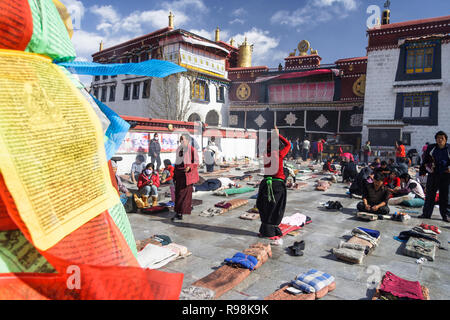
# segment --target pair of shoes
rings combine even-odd
[[[171,219],[171,221],[180,220],[184,219],[183,218],[183,215],[181,214],[176,213]]]
[[[294,245],[293,245],[287,248],[290,250],[290,251],[292,255],[297,256],[303,256],[303,251],[305,248],[305,244],[303,240],[299,242],[294,242]]]
[[[325,204],[325,208],[330,209],[335,209],[339,210],[344,207],[343,206],[339,201],[329,201]]]

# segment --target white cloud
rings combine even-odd
[[[191,13],[195,12],[197,10],[201,12],[205,13],[209,11],[207,7],[203,2],[202,0],[175,0],[177,1],[167,2],[163,2],[161,5],[162,8],[166,10],[170,10],[173,12],[177,11],[179,12],[188,11]]]
[[[239,8],[235,10],[232,13],[233,16],[242,16],[248,13],[247,12],[244,8]]]
[[[229,24],[236,24],[234,23],[244,24],[245,22],[245,20],[237,18],[231,21],[229,21]]]
[[[278,38],[271,37],[269,31],[265,31],[254,27],[250,30],[242,34],[238,34],[233,36],[233,37],[238,45],[242,44],[247,37],[247,43],[253,44],[252,65],[256,66],[259,65],[271,65],[274,59],[278,59],[282,55],[281,51],[274,50],[277,48],[280,41]]]
[[[293,11],[281,10],[277,11],[271,18],[270,20],[272,24],[278,24],[296,27],[303,25],[315,25],[315,24],[329,21],[333,19],[341,19],[348,16],[349,12],[354,11],[357,9],[360,0],[310,0],[303,6]]]

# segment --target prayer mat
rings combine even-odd
[[[399,299],[395,297],[395,296],[383,294],[384,293],[380,292],[379,287],[378,287],[375,292],[372,298],[372,300],[388,300]],[[423,300],[430,300],[429,289],[425,286],[421,285]]]
[[[165,206],[153,206],[155,207],[141,208],[141,213],[148,214],[153,214],[160,213],[169,212],[169,208]]]
[[[234,194],[241,194],[249,192],[252,192],[256,190],[256,188],[250,187],[243,187],[239,188],[235,188],[227,189],[221,191],[217,191],[212,194],[220,196],[225,196],[227,197]]]
[[[382,280],[379,286],[378,290],[381,295],[386,296],[385,295],[393,297],[395,299],[403,298],[415,300],[424,300],[423,292],[422,287],[418,281],[410,281],[399,277],[392,273],[387,271]]]
[[[292,285],[286,285],[281,288],[270,295],[264,298],[264,300],[314,300],[319,299],[323,297],[327,294],[332,291],[336,288],[336,282],[334,282],[322,289],[317,292],[313,293],[292,294],[285,289],[289,288]]]
[[[282,233],[282,236],[277,236],[271,237],[268,239],[273,240],[277,240],[283,237],[287,234],[294,231],[298,230],[302,228],[301,226],[294,226],[286,224],[280,224],[279,227]],[[305,222],[305,226],[306,225],[312,222],[310,218],[309,221],[307,216],[307,221]]]
[[[191,284],[192,286],[210,289],[215,293],[214,297],[218,298],[241,283],[253,271],[243,268],[236,268],[228,265],[224,265],[219,268],[205,277]],[[251,255],[255,254],[260,256],[265,257],[264,250],[268,257],[272,257],[271,248],[269,244],[258,243],[250,245],[249,249],[258,249],[256,250],[251,250],[252,254]],[[262,260],[258,260],[258,263],[255,267],[255,269],[259,268],[262,264],[266,262],[264,257]]]
[[[215,292],[213,290],[205,288],[193,286],[190,286],[182,290],[179,299],[180,300],[213,300],[215,296]]]
[[[403,255],[410,256],[416,258],[421,258],[423,257],[430,261],[434,261],[435,257],[436,247],[436,243],[423,239],[412,237],[410,237],[405,246],[403,250]]]
[[[333,248],[332,251],[336,258],[350,263],[361,264],[365,256],[364,250],[358,250],[347,248]]]

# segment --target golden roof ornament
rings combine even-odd
[[[304,56],[308,55],[307,53],[310,47],[310,45],[309,41],[305,40],[302,40],[298,45],[299,54],[300,56]]]
[[[220,40],[220,30],[218,26],[215,31],[215,42],[219,42]]]
[[[170,10],[169,17],[169,23],[168,27],[170,28],[174,28],[174,16]]]

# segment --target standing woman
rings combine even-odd
[[[287,192],[285,183],[286,177],[283,168],[283,160],[289,151],[291,146],[288,140],[279,134],[279,130],[275,126],[275,133],[279,140],[279,148],[276,150],[271,150],[271,138],[267,143],[267,150],[264,157],[265,176],[259,187],[258,196],[256,204],[259,211],[262,223],[259,230],[261,237],[268,237],[281,236],[282,233],[278,226],[282,221],[285,209]]]
[[[172,221],[177,220],[182,220],[183,214],[191,214],[192,206],[192,199],[193,185],[199,181],[198,168],[199,158],[198,160],[197,150],[191,145],[191,139],[188,134],[183,134],[180,138],[180,145],[177,149],[176,154],[176,159],[174,175],[175,185],[175,216],[171,218]]]

